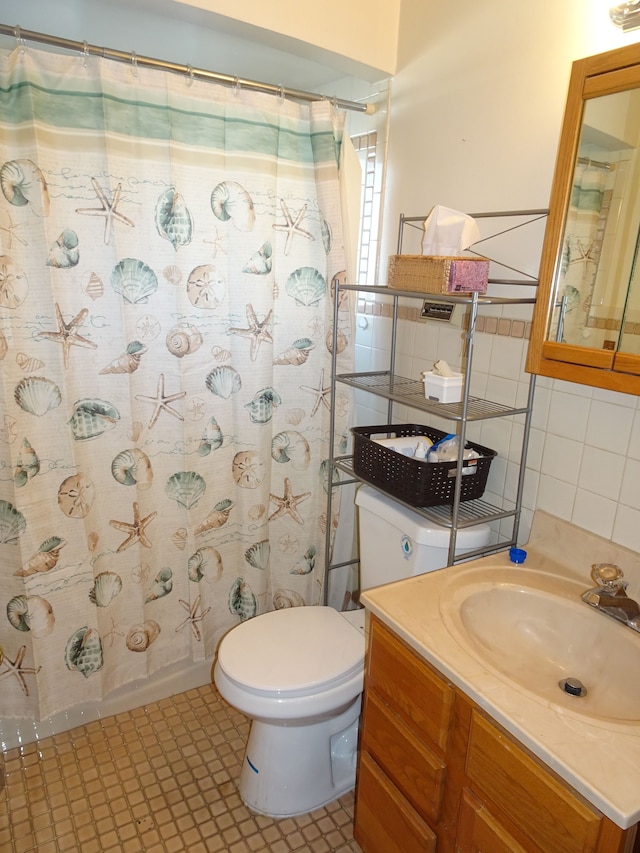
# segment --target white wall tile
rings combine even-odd
[[[640,508],[640,461],[627,458],[625,461],[619,498],[619,503],[635,508]]]
[[[397,327],[397,352],[412,356],[414,351],[415,345],[416,330],[417,322],[406,320],[399,320]]]
[[[554,392],[551,396],[547,420],[547,431],[555,435],[569,437],[577,441],[584,441],[590,409],[590,399],[578,395],[560,392]]]
[[[589,491],[578,489],[576,495],[571,522],[607,539],[612,535],[617,506],[616,502]]]
[[[520,408],[528,406],[529,392],[530,388],[529,381],[529,377],[525,374],[523,374],[517,384],[517,389],[515,405]]]
[[[527,456],[527,465],[534,470],[540,471],[545,438],[545,432],[530,427]],[[519,463],[521,456],[524,428],[522,424],[513,424],[509,452],[509,459],[514,462]]]
[[[593,395],[593,389],[589,386],[581,385],[581,384],[555,379],[557,380],[551,380],[551,386],[554,391],[570,394],[574,396],[579,396],[586,397],[590,399]]]
[[[474,335],[474,340],[472,360],[472,370],[474,374],[477,371],[488,374],[490,370],[491,356],[495,336],[487,334],[478,333]]]
[[[373,319],[373,326],[372,347],[390,352],[391,341],[392,323],[391,319],[387,317],[375,316]]]
[[[356,372],[366,372],[371,370],[370,363],[371,365],[371,348],[368,346],[361,346],[356,344],[354,352],[355,362],[355,368]]]
[[[594,400],[591,405],[588,428],[585,437],[586,442],[591,445],[604,448],[614,452],[626,455],[629,444],[635,414],[634,410],[621,406]]]
[[[418,323],[416,328],[414,357],[417,359],[423,359],[427,367],[423,368],[428,370],[438,358],[438,351],[439,335],[438,328],[434,322],[426,322],[422,323]]]
[[[394,370],[395,374],[407,378],[417,380],[421,379],[420,373],[415,371],[414,364],[414,360],[412,356],[404,353],[398,352],[395,362]]]
[[[497,455],[492,461],[489,470],[489,474],[487,482],[487,490],[501,497],[506,496],[506,491],[507,461],[505,457]]]
[[[623,546],[638,552],[640,551],[640,510],[622,505],[619,505],[616,515],[612,537],[615,542]]]
[[[523,492],[523,508],[527,508],[533,512],[537,505],[537,497],[539,488],[540,478],[539,472],[526,467],[525,474]]]
[[[579,488],[616,501],[619,494],[625,462],[625,457],[616,454],[606,450],[585,445],[583,451],[578,482]]]
[[[507,474],[505,480],[505,485],[504,498],[514,506],[516,501],[520,468],[519,464],[509,462],[507,466]],[[535,507],[535,502],[539,480],[539,473],[526,468],[523,490],[523,504],[530,508]]]
[[[376,348],[371,348],[371,356],[370,369],[373,371],[384,371],[389,369],[389,354],[388,350]]]
[[[484,399],[486,396],[486,391],[488,376],[481,372],[473,370],[471,378],[470,391],[470,395]]]
[[[578,474],[580,467],[583,446],[580,442],[547,433],[544,446],[541,469],[541,473],[577,486]]]
[[[490,374],[487,379],[486,390],[487,398],[493,402],[503,404],[515,408],[518,389],[518,382],[514,380],[501,377]]]
[[[537,376],[524,487],[520,542],[526,541],[534,509],[542,509],[640,551],[640,491],[640,398]],[[518,406],[526,404],[529,378],[521,369],[527,342],[490,334],[475,334],[471,395]],[[467,440],[496,449],[499,455],[492,463],[485,499],[507,506],[515,500],[524,416],[468,423]],[[399,321],[397,372],[419,382],[422,369],[429,369],[437,358],[445,358],[455,369],[462,343],[460,326]],[[358,314],[356,321],[356,370],[388,370],[389,318]],[[358,392],[355,396],[354,424],[387,424],[387,402],[381,398]],[[394,423],[423,423],[445,432],[454,432],[459,424],[402,406],[394,406]],[[504,521],[502,536],[510,536],[508,521]]]
[[[496,335],[494,341],[490,361],[489,373],[493,376],[497,376],[516,380],[520,378],[521,374],[521,367],[523,344],[522,340],[504,336]]]
[[[531,510],[523,508],[520,518],[519,530],[517,536],[517,543],[525,545],[529,538],[533,517],[533,513]]]
[[[442,359],[448,362],[452,369],[456,370],[460,370],[462,365],[462,349],[463,339],[461,329],[449,326],[444,326],[440,329],[437,355],[437,359]]]
[[[536,386],[535,390],[531,424],[532,426],[541,430],[546,430],[550,405],[552,394],[551,389],[545,386],[538,377],[536,381]]]
[[[373,317],[359,313],[356,317],[356,329],[355,340],[356,346],[367,347],[372,347],[373,327]]]
[[[512,433],[512,425],[508,418],[496,418],[481,422],[481,444],[494,450],[502,457],[508,458],[510,448]]]
[[[633,395],[597,388],[594,388],[592,392],[593,399],[606,403],[610,403],[635,409],[637,405],[637,398]]]
[[[628,457],[640,461],[640,411],[636,410],[633,420],[628,448]]]
[[[576,487],[544,474],[540,476],[537,500],[537,508],[545,511],[560,518],[571,521],[573,509],[573,504],[575,499]]]

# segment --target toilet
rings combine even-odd
[[[364,609],[340,613],[327,605],[285,608],[261,614],[231,629],[221,641],[213,670],[214,682],[223,699],[252,720],[239,782],[239,791],[244,803],[255,812],[278,818],[308,813],[334,800],[354,787],[359,723],[364,676]],[[425,518],[365,484],[357,491],[360,545],[360,588],[364,589],[446,567],[450,530],[428,522]],[[460,530],[456,536],[457,556],[488,544],[490,528],[485,524]]]

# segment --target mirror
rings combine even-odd
[[[549,215],[542,252],[539,289],[534,314],[526,369],[530,372],[629,393],[640,394],[640,46],[633,45],[577,61],[573,64],[551,195]]]

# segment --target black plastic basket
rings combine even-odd
[[[431,463],[405,456],[378,443],[371,438],[395,438],[425,435],[434,443],[445,437],[448,433],[426,426],[414,424],[352,427],[354,438],[353,466],[355,474],[360,478],[412,506],[425,507],[453,503],[458,461]],[[464,501],[481,498],[485,490],[492,459],[497,455],[495,451],[471,442],[465,444],[479,453],[481,458],[464,461],[459,500]]]

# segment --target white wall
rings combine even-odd
[[[286,0],[267,3],[262,0],[236,0],[232,5],[226,0],[177,0],[182,4],[206,10],[260,28],[271,39],[275,34],[289,38],[291,53],[296,50],[291,41],[298,42],[306,54],[318,48],[340,56],[353,59],[367,66],[383,71],[386,77],[396,72],[400,0],[338,0],[324,0],[320,3],[309,0]]]
[[[535,0],[486,0],[454,4],[445,0],[403,0],[399,50],[399,70],[392,87],[381,280],[385,280],[386,256],[395,252],[398,214],[420,215],[437,203],[468,211],[547,207],[571,63],[575,59],[639,40],[640,32],[624,34],[609,22],[607,0]],[[524,539],[532,511],[538,507],[633,549],[640,550],[640,411],[637,398],[540,378],[537,388],[525,496]],[[529,377],[522,372],[526,342],[510,335],[479,333],[477,337],[478,391],[484,383],[489,399],[520,400]],[[435,356],[454,358],[460,343],[460,330],[436,328],[430,335],[423,324],[405,322],[401,337],[403,368],[416,378]],[[500,452],[492,468],[490,491],[514,495],[514,449],[521,426],[517,422],[485,421],[479,436],[480,442]],[[359,355],[361,364],[380,365],[386,348],[385,317],[360,317]]]
[[[315,45],[302,52],[296,39],[265,31],[169,0],[32,0],[0,0],[0,23],[97,45],[165,60],[227,74],[308,91],[315,91],[332,96],[335,92],[332,82],[346,74],[370,81],[386,77],[352,56],[346,56]],[[13,39],[0,37],[2,47],[11,46]],[[272,14],[274,4],[268,4]]]

